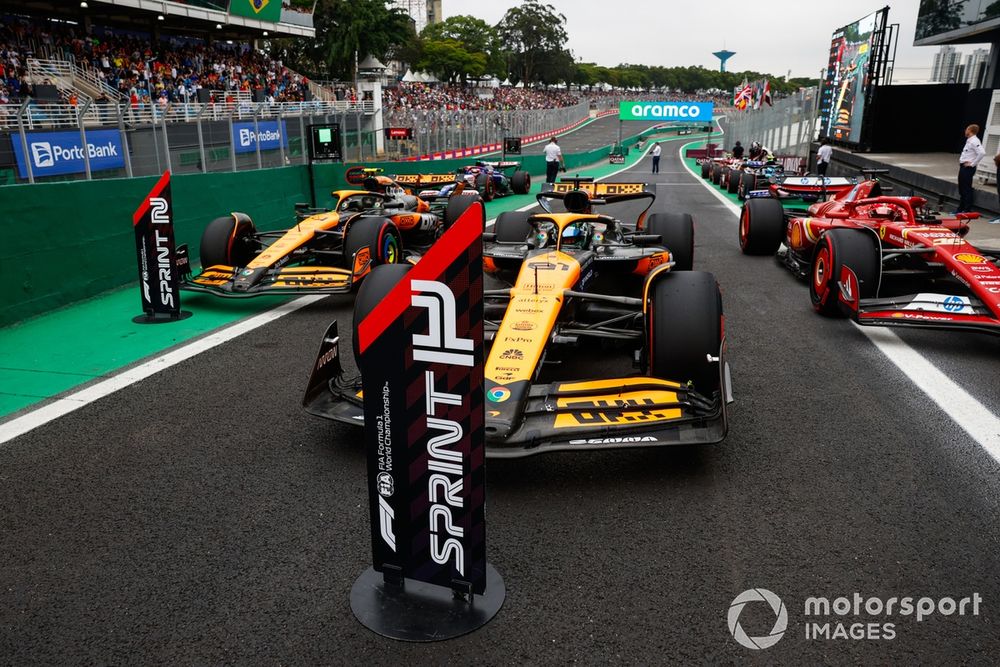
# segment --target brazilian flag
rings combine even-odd
[[[280,18],[281,8],[282,4],[281,0],[231,0],[229,12],[232,15],[242,16],[269,22],[278,22]]]

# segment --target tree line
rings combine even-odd
[[[563,82],[591,88],[600,83],[629,88],[667,88],[688,92],[716,89],[730,91],[743,81],[771,77],[758,72],[721,72],[698,66],[670,67],[624,64],[612,67],[577,61],[567,47],[566,17],[541,0],[526,0],[509,10],[496,26],[470,15],[452,16],[442,22],[428,26],[418,35],[406,13],[382,0],[319,0],[313,18],[317,34],[314,41],[292,38],[274,40],[269,44],[273,55],[283,60],[285,64],[315,79],[352,79],[356,52],[361,59],[370,54],[384,61],[397,59],[410,65],[413,70],[431,72],[443,81],[464,82],[495,76],[516,83],[552,85]],[[791,92],[804,85],[816,85],[817,79],[785,79],[770,79],[775,93]]]

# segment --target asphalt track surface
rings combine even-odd
[[[333,317],[349,323],[351,300],[332,296],[41,427],[0,448],[0,662],[11,665],[100,663],[389,664],[693,663],[756,660],[785,663],[995,663],[1000,659],[998,465],[849,322],[820,319],[808,306],[807,288],[769,259],[742,257],[736,244],[736,219],[678,160],[673,142],[656,177],[648,173],[648,161],[613,180],[640,178],[657,185],[656,210],[690,211],[696,219],[696,269],[714,271],[722,285],[735,394],[729,438],[719,446],[553,455],[488,463],[488,538],[490,559],[505,579],[508,597],[498,616],[485,628],[457,640],[431,645],[402,644],[380,638],[356,623],[349,609],[349,590],[370,559],[361,431],[305,416],[298,405],[319,338]],[[822,622],[895,622],[895,640],[804,639],[804,601],[809,596],[851,597],[855,591],[866,597],[982,597],[979,616],[827,617]],[[971,334],[904,332],[900,336],[996,413],[1000,342]],[[738,646],[726,628],[729,605],[740,592],[757,586],[775,592],[787,606],[788,630],[779,643],[763,652]],[[766,635],[776,619],[765,604],[753,603],[738,618],[749,636]]]
[[[596,149],[617,142],[620,122],[616,115],[610,115],[595,120],[584,127],[558,137],[558,143],[564,153],[580,153]],[[622,131],[623,138],[637,134],[649,128],[663,124],[663,121],[626,121]],[[542,154],[546,145],[550,141],[546,140],[522,148],[523,154]]]

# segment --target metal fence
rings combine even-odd
[[[407,158],[461,148],[465,148],[500,142],[504,136],[526,137],[565,127],[588,117],[591,109],[586,101],[570,107],[541,110],[481,111],[457,110],[396,110],[384,112],[384,126],[389,127],[413,127],[413,141],[387,142],[387,149],[391,158]]]
[[[809,145],[816,135],[818,111],[818,92],[816,88],[805,88],[790,96],[775,101],[773,107],[766,106],[760,109],[745,111],[734,110],[727,115],[724,148],[730,151],[737,140],[746,146],[753,141],[758,141],[773,153],[808,159]]]

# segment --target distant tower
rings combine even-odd
[[[720,60],[720,72],[726,72],[726,63],[728,59],[735,55],[735,53],[724,49],[712,54]]]

